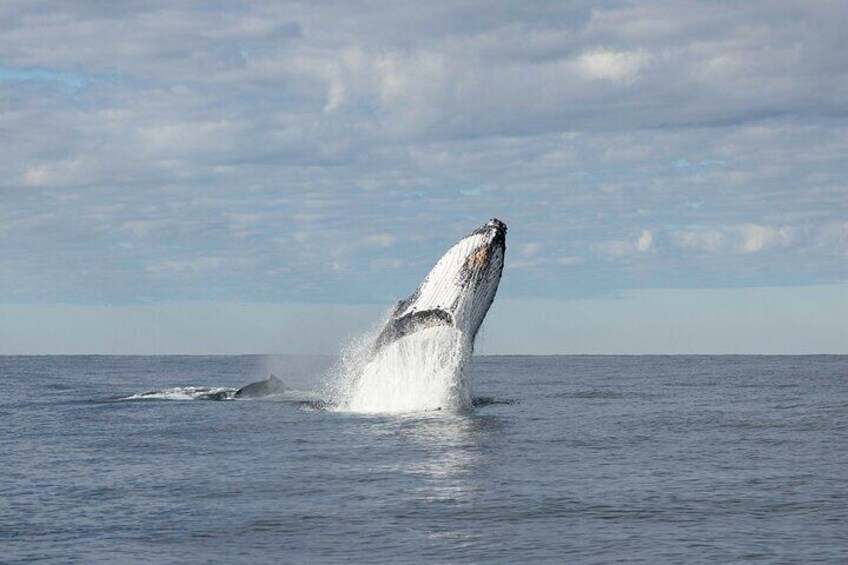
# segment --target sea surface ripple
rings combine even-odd
[[[848,356],[644,356],[474,357],[475,409],[459,413],[447,411],[400,415],[360,414],[324,409],[312,393],[333,360],[320,357],[216,357],[0,356],[0,561],[46,563],[279,563],[513,563],[846,563],[848,548]],[[237,388],[272,371],[299,392],[267,400],[129,399],[141,392],[182,387]]]

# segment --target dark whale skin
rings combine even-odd
[[[280,379],[272,374],[268,379],[248,384],[236,391],[233,398],[258,398],[283,392],[288,389]]]

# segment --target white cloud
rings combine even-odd
[[[385,233],[375,234],[367,236],[364,241],[365,245],[369,246],[380,247],[388,247],[397,241],[397,237],[391,234]]]
[[[782,284],[846,279],[844,222],[848,212],[844,157],[848,147],[848,62],[842,48],[847,5],[799,2],[773,10],[770,3],[642,2],[629,4],[496,2],[482,18],[478,4],[461,0],[416,5],[413,16],[402,3],[368,11],[350,3],[313,4],[257,1],[224,11],[205,3],[148,5],[51,1],[1,3],[0,135],[0,293],[9,300],[126,300],[176,297],[187,290],[241,299],[382,300],[427,269],[427,263],[466,230],[495,215],[510,224],[506,293],[559,297],[619,291],[636,285]],[[211,272],[235,274],[214,288],[185,281]],[[368,266],[400,257],[404,261],[392,276],[380,277]]]
[[[131,220],[123,223],[120,227],[121,231],[125,231],[135,237],[145,237],[150,235],[156,230],[164,227],[164,222],[160,220]]]
[[[91,159],[78,157],[70,159],[65,159],[49,163],[33,166],[25,170],[21,182],[24,186],[33,187],[41,187],[58,186],[85,182],[93,163]]]
[[[817,235],[816,242],[817,246],[825,250],[826,253],[833,253],[848,256],[848,222],[828,222],[821,227]]]
[[[221,152],[232,151],[242,134],[240,125],[227,120],[201,120],[194,122],[161,123],[139,128],[138,133],[146,151],[164,155],[171,159],[182,154],[203,151],[214,151]]]
[[[640,236],[637,240],[635,246],[637,250],[641,252],[645,252],[651,249],[653,245],[653,235],[652,231],[648,230],[644,230]]]
[[[185,273],[198,274],[206,273],[218,270],[224,263],[224,259],[220,257],[200,257],[188,260],[164,260],[149,264],[146,268],[147,272],[154,275],[169,275]]]
[[[773,245],[779,245],[786,246],[792,243],[793,236],[791,228],[775,228],[768,226],[764,226],[753,224],[746,224],[734,228],[741,236],[741,250],[746,253],[755,253],[760,251]]]
[[[408,267],[408,263],[402,259],[392,258],[380,258],[382,259],[377,259],[370,262],[370,269],[376,272],[380,272],[388,270],[397,270]]]
[[[616,258],[645,253],[649,251],[653,248],[653,232],[650,230],[642,230],[641,234],[636,238],[632,240],[613,240],[605,242],[599,245],[598,248],[602,253],[612,258]]]
[[[224,271],[237,271],[254,265],[255,261],[248,258],[229,258],[214,256],[206,256],[189,259],[175,259],[163,260],[151,263],[146,266],[146,272],[155,276],[194,275],[204,275]]]
[[[528,257],[528,258],[537,256],[546,246],[544,242],[527,242],[520,245],[518,249],[519,254],[523,257]]]
[[[788,247],[795,239],[795,230],[789,227],[775,227],[748,223],[708,229],[678,230],[670,231],[670,238],[677,246],[685,249],[715,254],[725,251],[730,251],[740,253],[756,253],[775,246]]]
[[[568,267],[580,265],[585,264],[586,261],[584,257],[576,256],[565,256],[554,259],[554,263],[557,265]]]
[[[724,233],[718,230],[708,229],[709,230],[671,231],[670,236],[671,240],[677,245],[682,248],[690,250],[703,251],[710,253],[717,253],[724,247],[725,241]]]
[[[617,51],[609,49],[597,49],[585,53],[578,57],[577,64],[580,74],[591,80],[606,80],[618,83],[630,83],[638,79],[641,72],[650,62],[652,58],[645,50],[625,51]]]

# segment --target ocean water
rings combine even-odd
[[[317,389],[332,360],[319,357],[48,357],[0,357],[0,562],[7,563],[513,563],[848,563],[848,356],[648,356],[474,357],[472,410],[398,414],[361,414],[325,409]],[[265,377],[273,371],[295,390],[264,400],[194,401],[192,394],[125,400],[138,393],[167,390],[231,389]]]

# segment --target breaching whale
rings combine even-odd
[[[268,379],[248,384],[234,392],[233,398],[257,398],[279,393],[283,392],[288,389],[281,380],[272,374]]]
[[[469,340],[472,346],[477,333],[495,297],[503,271],[505,251],[506,224],[496,219],[492,219],[459,241],[442,256],[412,295],[397,303],[385,326],[375,341],[373,349],[375,353],[387,345],[419,330],[439,325],[451,326],[461,331]]]

